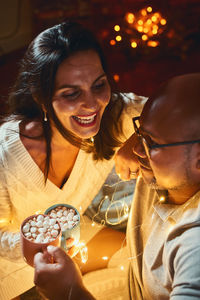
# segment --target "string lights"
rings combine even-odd
[[[110,45],[114,47],[117,43],[121,43],[125,39],[127,43],[127,37],[128,35],[129,45],[133,48],[137,48],[138,46],[157,47],[160,43],[158,37],[164,30],[168,21],[162,16],[160,12],[153,12],[153,8],[150,6],[142,9],[136,13],[131,12],[127,12],[124,19],[125,23],[121,26],[118,24],[114,25],[113,29],[114,31],[114,38],[110,40]]]

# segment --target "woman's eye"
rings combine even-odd
[[[79,94],[79,92],[77,91],[70,93],[64,93],[60,95],[64,98],[68,98],[66,99],[70,98],[68,99],[72,98],[76,98]]]
[[[103,87],[107,84],[106,83],[104,80],[103,82],[101,82],[97,84],[94,85],[94,89],[99,90],[97,89],[105,88]]]

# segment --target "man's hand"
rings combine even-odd
[[[70,257],[61,249],[57,247],[52,246],[48,246],[46,251],[43,253],[37,253],[34,258],[35,273],[34,280],[35,285],[38,287],[40,292],[46,297],[51,300],[64,300],[69,298],[70,299],[75,299],[74,294],[79,297],[79,290],[82,297],[81,299],[95,299],[90,296],[83,286],[82,279],[80,271],[76,265]]]
[[[134,154],[132,150],[136,140],[136,136],[134,133],[124,144],[118,151],[115,156],[115,168],[116,172],[121,179],[124,180],[129,180],[135,178],[137,178],[139,167],[136,155]]]

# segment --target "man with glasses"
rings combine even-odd
[[[146,300],[195,300],[200,299],[200,72],[176,77],[163,84],[160,88],[146,103],[140,116],[133,119],[134,133],[131,137],[118,152],[116,156],[116,170],[124,180],[138,176],[127,229],[127,241],[130,255],[127,259],[130,263],[128,281],[128,293],[123,299]],[[58,297],[50,299],[95,299],[85,289],[82,284],[81,278],[71,260],[59,248],[54,248],[47,251],[56,258],[57,263],[49,267],[50,272],[47,277],[47,265],[42,254],[35,254],[35,283],[42,288],[45,293],[52,288],[58,292]],[[68,275],[68,282],[73,282],[71,289],[64,284]],[[68,298],[59,296],[65,293],[68,288]]]
[[[134,134],[119,151],[116,157],[116,170],[123,179],[128,179],[135,174],[138,178],[128,224],[127,237],[130,254],[129,290],[132,299],[156,299],[163,300],[168,299],[179,300],[200,299],[200,73],[177,76],[164,84],[160,88],[146,103],[140,116],[133,118]]]

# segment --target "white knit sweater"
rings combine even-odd
[[[37,212],[43,213],[51,205],[59,203],[67,203],[73,205],[79,210],[80,214],[84,212],[101,187],[114,164],[113,159],[106,161],[94,162],[91,155],[80,150],[74,166],[69,178],[61,190],[49,180],[44,186],[44,176],[23,145],[19,137],[19,122],[13,121],[3,124],[0,128],[0,256],[0,298],[5,300],[14,297],[28,289],[33,285],[32,269],[25,264],[22,260],[18,262],[16,260],[20,255],[19,231],[21,222],[28,216],[35,214]],[[126,138],[133,132],[132,117],[140,114],[142,108],[146,98],[137,96],[132,93],[122,95],[126,104],[122,115],[123,125]],[[23,275],[23,284],[21,279]]]

